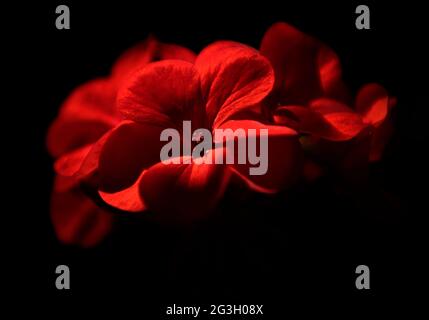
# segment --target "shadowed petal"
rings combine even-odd
[[[163,142],[159,141],[161,132],[164,128],[147,124],[142,124],[131,121],[125,121],[112,132],[102,147],[100,151],[98,166],[98,172],[100,181],[101,189],[110,192],[121,190],[132,185],[143,170],[160,161],[160,152]]]
[[[99,192],[102,199],[112,206],[122,210],[141,211],[147,208],[157,213],[156,219],[169,223],[188,223],[205,217],[214,207],[223,193],[229,181],[230,173],[224,165],[214,164],[201,163],[184,164],[181,157],[182,163],[178,164],[165,164],[160,162],[142,173],[136,183],[129,188],[115,193]],[[206,157],[222,156],[223,150],[216,152],[212,149]]]
[[[60,192],[58,188],[54,187],[51,199],[51,216],[54,229],[59,240],[67,244],[76,244],[88,247],[96,245],[110,232],[112,225],[112,216],[107,212],[100,208],[89,198],[77,188],[72,188],[68,190],[64,190]],[[74,178],[68,178],[57,176],[56,178],[55,185],[63,185],[68,184],[65,180],[69,180]]]
[[[301,148],[295,131],[283,126],[268,125],[252,120],[231,120],[224,123],[220,128],[223,129],[230,129],[234,131],[238,129],[244,129],[246,133],[245,137],[223,139],[223,141],[216,141],[217,144],[234,139],[234,150],[230,147],[226,148],[226,153],[234,152],[234,164],[229,164],[230,168],[246,182],[248,186],[256,191],[261,192],[273,193],[292,185],[300,175],[301,167]],[[246,151],[248,152],[249,137],[254,137],[259,155],[259,157],[266,157],[267,170],[264,174],[258,175],[254,175],[250,174],[250,168],[254,168],[263,165],[263,160],[256,164],[251,164],[246,153],[246,163],[242,164],[239,163],[238,146],[241,138],[247,140],[247,144]],[[268,133],[267,139],[268,143],[268,153],[264,154],[259,149],[261,136],[265,134],[259,130],[266,129]],[[249,129],[257,129],[253,131],[249,131]]]
[[[384,120],[387,116],[389,108],[389,100],[388,95],[385,89],[381,86],[373,83],[364,86],[359,92],[356,98],[356,110],[362,115],[363,119],[366,123],[370,124],[376,127],[380,125]]]
[[[312,102],[310,108],[298,106],[286,106],[277,108],[274,117],[276,123],[288,126],[302,133],[307,133],[311,135],[329,140],[338,141],[350,140],[362,131],[365,126],[360,116],[346,106],[334,100],[320,99]]]
[[[59,115],[55,120],[49,129],[47,136],[47,146],[50,153],[55,157],[59,156],[90,143],[93,143],[118,122],[117,114],[114,105],[116,95],[116,91],[108,80],[104,79],[96,79],[80,86],[74,90],[61,107]]]
[[[268,58],[274,68],[276,80],[274,94],[278,103],[283,104],[306,104],[311,100],[323,96],[344,100],[348,96],[345,87],[341,80],[341,68],[339,60],[335,52],[319,41],[305,34],[288,24],[280,22],[275,24],[268,29],[263,38],[260,49],[261,53]]]

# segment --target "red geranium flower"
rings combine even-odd
[[[123,54],[114,65],[110,77],[100,78],[88,82],[75,89],[62,105],[58,116],[50,127],[47,137],[47,144],[50,154],[56,159],[55,168],[58,174],[55,180],[51,201],[51,215],[54,228],[59,239],[66,243],[75,243],[85,246],[91,246],[97,243],[110,231],[112,224],[112,217],[110,213],[96,205],[91,197],[81,190],[81,180],[78,176],[68,174],[80,167],[86,155],[102,136],[121,121],[121,117],[115,105],[117,91],[122,82],[136,69],[154,61],[165,59],[181,59],[187,61],[193,61],[196,57],[190,50],[176,45],[160,43],[151,37],[144,42],[132,48]]]
[[[364,85],[354,100],[342,81],[340,64],[337,56],[329,47],[284,23],[272,25],[265,35],[261,45],[261,53],[247,46],[233,42],[221,41],[208,46],[196,57],[191,51],[175,45],[161,44],[152,38],[125,53],[113,67],[110,77],[93,80],[76,89],[65,102],[49,131],[47,140],[49,152],[57,159],[54,166],[57,173],[52,199],[52,222],[61,241],[89,246],[98,243],[112,227],[112,215],[108,212],[113,208],[129,212],[151,211],[158,220],[173,223],[191,222],[207,215],[216,205],[231,182],[257,192],[272,193],[292,185],[300,175],[303,161],[301,155],[302,149],[308,152],[305,163],[320,172],[320,163],[329,163],[342,170],[364,167],[368,162],[379,159],[391,131],[388,114],[395,102],[379,84]],[[178,156],[179,163],[165,163],[160,161],[160,153],[163,146],[160,137],[164,129],[177,129],[182,140],[190,144],[194,142],[183,130],[183,121],[190,121],[193,129],[203,128],[212,132],[218,129],[244,129],[244,137],[230,136],[214,142],[208,152],[196,160],[187,150]],[[238,164],[235,143],[236,139],[262,139],[261,129],[266,129],[268,142],[268,171],[263,175],[249,175],[250,162]],[[224,158],[234,155],[235,163],[219,164],[213,159]],[[211,163],[200,161],[211,159]]]
[[[266,120],[261,111],[260,103],[271,91],[274,81],[274,76],[270,63],[255,50],[239,43],[229,42],[217,42],[204,49],[198,56],[194,64],[177,61],[166,61],[150,64],[133,75],[118,94],[118,108],[126,120],[111,131],[99,154],[98,162],[99,186],[103,200],[114,207],[128,211],[142,211],[148,208],[156,212],[159,218],[168,221],[189,221],[203,216],[213,208],[223,193],[231,178],[244,182],[249,187],[260,192],[274,192],[293,183],[298,172],[300,148],[295,131],[285,127],[266,124]],[[205,128],[211,130],[219,128],[267,129],[269,145],[268,172],[261,176],[249,176],[248,165],[231,164],[227,165],[211,164],[165,164],[160,162],[160,132],[166,128],[175,128],[181,131],[182,121],[191,120],[193,128]],[[211,152],[205,157],[221,156],[232,151],[223,145],[222,152]]]
[[[275,71],[276,78],[275,87],[268,100],[273,112],[273,119],[275,123],[285,125],[294,129],[307,137],[302,140],[305,148],[319,153],[322,158],[335,158],[341,167],[357,167],[366,165],[368,162],[380,159],[383,149],[389,138],[391,129],[388,117],[389,111],[395,103],[394,99],[390,99],[385,89],[378,84],[367,84],[358,93],[354,102],[341,77],[341,66],[338,58],[334,51],[319,41],[305,34],[285,23],[276,23],[266,33],[261,44],[261,53],[269,59]],[[349,141],[346,143],[336,143],[340,141]]]
[[[293,183],[300,172],[300,148],[295,131],[286,127],[267,124],[267,118],[262,114],[261,103],[271,91],[274,83],[274,74],[269,62],[255,50],[242,44],[231,42],[217,42],[204,49],[193,64],[188,51],[174,47],[172,58],[182,57],[182,61],[175,59],[146,64],[152,59],[146,57],[149,45],[132,50],[114,66],[111,78],[95,81],[77,90],[64,105],[48,136],[48,144],[53,155],[59,157],[55,164],[56,171],[62,177],[71,177],[71,188],[65,188],[65,192],[77,192],[77,187],[84,186],[90,198],[81,201],[98,212],[105,212],[93,204],[92,200],[102,201],[115,208],[131,212],[143,211],[149,209],[154,212],[159,220],[170,222],[186,222],[202,217],[216,205],[231,180],[237,181],[256,191],[272,193]],[[262,176],[252,176],[248,174],[249,164],[217,164],[195,163],[167,164],[160,162],[161,141],[160,134],[165,128],[175,128],[180,131],[183,121],[191,121],[193,128],[218,129],[268,129],[268,172]],[[75,216],[55,218],[65,213],[54,209],[53,218],[59,238],[67,242],[80,242],[87,245],[81,232],[96,232],[86,229],[88,213],[80,213],[79,223],[69,224]],[[216,148],[203,157],[222,157],[235,150],[230,150],[227,141],[216,141]],[[108,226],[97,233],[92,239],[99,239],[108,231]],[[59,141],[59,136],[71,134],[67,142]],[[139,69],[130,74],[131,66],[141,65]],[[54,191],[53,204],[59,195]],[[185,159],[190,156],[182,153],[181,158]],[[256,131],[257,140],[261,131]]]

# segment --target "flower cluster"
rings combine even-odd
[[[125,52],[114,64],[109,76],[92,80],[75,89],[65,101],[50,128],[47,137],[48,150],[55,159],[56,176],[51,201],[51,217],[58,237],[62,242],[91,246],[98,243],[112,228],[115,212],[153,212],[155,218],[164,223],[191,223],[206,216],[213,210],[227,188],[238,188],[264,193],[274,193],[294,186],[299,181],[310,182],[332,170],[345,175],[367,166],[369,162],[379,160],[391,132],[389,113],[395,102],[379,84],[367,84],[353,97],[342,80],[339,59],[329,47],[285,23],[276,23],[266,32],[258,50],[237,42],[221,41],[209,45],[197,55],[182,46],[162,43],[152,37]],[[176,129],[183,139],[187,139],[182,127],[183,121],[189,121],[194,128],[203,128],[212,132],[219,129],[245,129],[246,134],[243,138],[261,139],[260,132],[267,133],[267,172],[262,175],[249,175],[249,164],[240,162],[227,163],[217,162],[174,161],[167,164],[160,161],[160,150],[164,147],[159,135],[166,128]],[[227,140],[215,147],[217,152],[207,152],[204,157],[218,157],[233,154]],[[180,154],[182,160],[190,155]]]

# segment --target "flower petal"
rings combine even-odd
[[[54,168],[57,173],[63,176],[73,176],[81,167],[83,162],[94,145],[90,144],[77,149],[62,156],[54,163]]]
[[[194,62],[196,55],[190,50],[181,46],[170,44],[166,44],[159,42],[154,36],[149,36],[146,40],[134,46],[121,55],[115,63],[112,69],[113,80],[120,85],[124,81],[135,71],[143,67],[152,62],[169,59],[173,59],[182,60],[190,62]]]
[[[364,122],[372,125],[376,127],[380,125],[384,120],[387,116],[389,108],[389,98],[387,93],[385,89],[381,86],[377,84],[373,83],[364,86],[359,92],[356,98],[356,109],[363,117]]]
[[[347,96],[344,85],[341,80],[341,68],[339,60],[335,52],[325,45],[317,40],[303,33],[290,25],[281,22],[275,24],[268,29],[263,38],[260,50],[262,54],[268,58],[274,68],[276,80],[275,85],[275,93],[277,101],[281,104],[305,104],[315,98],[322,96],[343,99]]]
[[[276,124],[288,126],[302,133],[307,133],[311,135],[329,140],[338,141],[349,140],[358,134],[363,127],[360,117],[350,110],[336,109],[337,112],[330,113],[325,110],[323,105],[319,104],[314,104],[315,108],[310,108],[298,106],[285,106],[277,108],[274,115],[274,120]],[[318,109],[320,113],[316,111]]]
[[[54,167],[57,173],[68,178],[72,176],[79,181],[81,181],[89,177],[98,170],[100,153],[105,143],[115,131],[123,125],[127,123],[125,120],[115,127],[106,132],[98,141],[93,144],[89,144],[77,149],[62,156],[55,162]]]
[[[100,189],[99,193],[100,197],[108,204],[113,207],[124,211],[131,212],[139,212],[146,211],[147,207],[142,198],[140,194],[140,185],[141,179],[137,179],[137,180],[134,184],[127,188],[113,193],[101,191]]]
[[[113,130],[100,150],[98,165],[98,173],[102,190],[111,192],[121,190],[132,185],[143,170],[160,161],[160,151],[162,147],[162,143],[160,140],[160,135],[163,128],[158,126],[137,123],[132,121],[123,121],[118,127]]]
[[[300,175],[301,167],[301,150],[297,135],[295,131],[283,126],[267,125],[257,121],[249,120],[231,120],[224,123],[220,128],[224,130],[230,129],[237,133],[236,129],[242,129],[246,132],[245,136],[236,138],[231,136],[221,140],[215,135],[215,140],[216,144],[222,144],[226,145],[226,154],[233,153],[234,163],[229,165],[232,170],[252,189],[258,192],[262,192],[271,193],[276,192],[283,188],[288,187],[293,184]],[[259,163],[251,164],[248,157],[249,151],[249,138],[255,138],[255,140],[260,159]],[[243,165],[239,163],[238,146],[241,139],[246,139],[246,161]],[[262,134],[261,129],[266,129],[268,132],[268,153],[264,155],[258,146],[260,146]],[[263,168],[263,157],[266,157],[266,172],[260,175],[250,174],[250,168],[254,168],[260,166]],[[234,143],[232,147],[227,142],[234,138]],[[250,132],[249,129],[255,129]]]
[[[367,125],[362,120],[361,116],[356,113],[347,106],[335,100],[322,98],[312,101],[310,105],[310,108],[320,114],[337,132],[329,137],[332,140],[348,140],[358,135]]]
[[[204,112],[201,101],[199,76],[192,64],[187,62],[176,60],[167,60],[153,63],[137,71],[127,82],[122,88],[118,95],[118,106],[120,111],[126,119],[133,120],[137,122],[168,127],[182,127],[182,120],[191,120],[193,125],[197,128],[203,126]]]
[[[134,185],[129,188],[116,193],[99,192],[101,197],[107,203],[119,209],[130,211],[141,211],[147,208],[156,213],[156,219],[170,224],[181,223],[190,223],[205,217],[214,207],[224,192],[230,177],[230,173],[224,165],[212,163],[213,164],[199,163],[185,164],[182,156],[180,164],[165,164],[161,162],[144,171]],[[215,153],[213,149],[206,157],[213,157],[224,154],[222,149]]]
[[[179,60],[188,61],[186,62],[194,63],[196,58],[196,54],[192,51],[187,48],[174,44],[163,43],[159,43],[158,54],[159,60],[169,60],[167,59],[175,60]]]
[[[129,77],[131,73],[140,68],[143,67],[153,61],[156,54],[157,49],[158,45],[158,41],[154,37],[150,36],[144,41],[135,45],[121,54],[114,64],[111,72],[112,76],[116,83],[120,86],[121,83]]]
[[[237,113],[249,108],[260,108],[256,105],[263,100],[270,92],[274,83],[274,73],[268,61],[255,50],[251,48],[236,42],[220,41],[210,45],[203,50],[198,56],[196,60],[195,65],[201,76],[201,84],[203,96],[206,102],[206,110],[208,118],[208,125],[217,127]]]
[[[113,217],[108,213],[94,204],[92,200],[82,193],[78,188],[74,188],[64,191],[58,192],[58,188],[54,187],[54,191],[51,198],[51,217],[54,229],[59,240],[67,244],[76,244],[88,247],[96,245],[110,232],[112,225]],[[55,181],[55,185],[60,184],[60,185],[69,184],[63,180],[70,180],[74,179],[57,176]]]
[[[294,129],[301,133],[307,133],[321,137],[329,139],[333,138],[337,132],[323,117],[322,115],[311,109],[306,107],[296,106],[283,106],[276,109],[274,115],[274,122],[279,125],[284,125]]]
[[[59,115],[49,129],[47,137],[47,146],[50,153],[55,157],[57,157],[75,149],[94,142],[113,126],[118,122],[117,115],[114,105],[116,92],[107,79],[97,79],[86,83],[75,89],[62,105]]]

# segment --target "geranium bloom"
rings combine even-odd
[[[112,130],[99,155],[98,166],[100,193],[104,201],[117,208],[128,211],[141,211],[148,209],[155,211],[160,219],[167,221],[188,221],[201,217],[217,203],[232,178],[259,192],[274,192],[293,183],[299,171],[300,148],[295,131],[286,127],[269,125],[262,114],[260,102],[271,92],[275,76],[268,61],[255,50],[241,44],[232,42],[217,42],[204,49],[198,56],[194,64],[178,61],[166,61],[150,64],[133,75],[118,94],[118,107],[125,120]],[[160,132],[166,128],[175,128],[180,132],[183,121],[191,121],[193,128],[219,129],[268,129],[268,172],[261,176],[249,176],[248,171],[249,164],[232,164],[226,165],[199,163],[182,161],[178,164],[165,164],[160,162]],[[205,157],[223,156],[233,151],[222,145],[222,152],[209,152]],[[190,157],[184,153],[181,157]]]
[[[337,56],[329,47],[284,23],[279,23],[272,26],[263,37],[260,52],[239,43],[224,41],[211,44],[197,56],[187,49],[175,45],[161,44],[152,38],[126,52],[114,65],[110,76],[93,80],[79,87],[67,98],[49,131],[47,141],[49,151],[55,159],[56,178],[51,203],[52,221],[59,239],[65,242],[89,246],[97,243],[111,230],[113,217],[111,209],[133,212],[151,211],[157,220],[169,223],[188,223],[204,217],[213,210],[229,185],[234,185],[258,192],[273,193],[292,185],[300,175],[302,167],[311,164],[320,173],[322,163],[332,165],[341,172],[366,166],[367,162],[379,159],[391,131],[388,114],[395,102],[379,84],[364,85],[354,99],[341,79],[341,67]],[[243,163],[234,142],[244,139],[255,153],[259,141],[267,141],[267,160],[261,175],[251,175],[251,168],[256,157],[249,157]],[[175,149],[173,158],[162,162],[161,150],[167,150],[162,134],[166,130],[173,133],[184,149]],[[215,134],[203,154],[190,152],[202,139],[192,136],[190,128]],[[215,138],[220,130],[228,130],[234,134]],[[307,158],[302,158],[302,150],[306,150]]]
[[[85,186],[92,198],[121,210],[132,212],[151,210],[159,220],[170,223],[191,221],[202,217],[214,207],[231,181],[235,181],[259,192],[273,193],[292,184],[300,172],[300,148],[295,131],[286,127],[269,125],[262,113],[260,103],[271,92],[274,82],[274,74],[269,62],[255,50],[241,44],[232,42],[219,42],[209,46],[200,53],[195,62],[174,59],[146,64],[151,59],[145,59],[142,67],[130,74],[127,69],[130,60],[139,61],[133,53],[125,55],[125,59],[114,67],[111,79],[108,83],[114,88],[99,91],[110,97],[106,114],[92,115],[91,119],[99,121],[107,117],[107,124],[93,136],[84,134],[85,141],[60,157],[55,164],[56,171],[63,176],[71,177]],[[220,129],[266,129],[268,133],[268,170],[264,176],[249,176],[249,163],[219,165],[216,160],[209,164],[196,161],[165,164],[160,161],[160,152],[162,145],[160,134],[166,128],[181,130],[183,121],[191,121],[193,128]],[[226,141],[215,141],[217,147],[202,157],[222,157],[233,152]],[[84,110],[79,110],[76,114],[85,115],[86,105]],[[117,80],[116,74],[128,74]],[[59,132],[50,134],[54,141]],[[117,94],[116,104],[112,101]],[[59,124],[60,129],[64,129],[63,124]],[[183,159],[190,154],[182,154]]]
[[[269,59],[275,71],[276,79],[275,87],[268,100],[271,106],[275,123],[287,125],[308,137],[301,140],[307,149],[310,148],[326,158],[332,157],[336,158],[341,157],[341,166],[355,167],[380,158],[384,147],[388,140],[390,129],[388,115],[395,102],[388,95],[384,88],[376,84],[370,84],[363,86],[353,101],[341,77],[341,68],[339,60],[335,52],[319,41],[305,34],[285,23],[276,23],[266,33],[261,44],[261,53]],[[336,143],[332,146],[333,142],[353,140],[347,143]],[[331,148],[326,150],[322,147],[330,144]]]
[[[136,69],[154,61],[165,59],[182,59],[188,61],[193,61],[195,56],[190,50],[176,45],[160,43],[153,38],[149,39],[125,52],[114,65],[110,76],[96,79],[82,85],[73,91],[62,106],[58,116],[50,127],[47,138],[47,144],[50,154],[56,159],[55,168],[58,174],[55,180],[51,202],[51,215],[54,228],[59,239],[66,243],[76,243],[86,246],[91,246],[98,242],[110,231],[112,224],[112,218],[111,214],[94,203],[93,198],[88,196],[81,188],[82,180],[77,176],[69,173],[79,168],[86,155],[102,136],[121,121],[121,117],[115,105],[117,91],[122,82]]]

